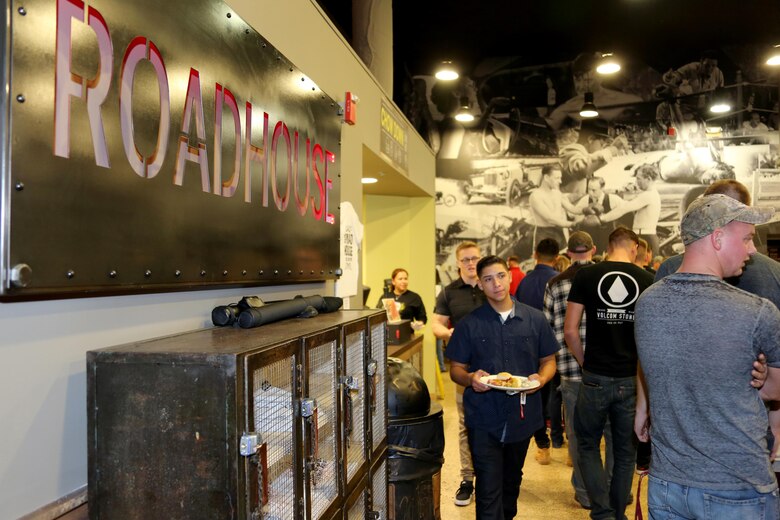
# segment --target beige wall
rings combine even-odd
[[[372,287],[368,305],[373,307],[382,293],[383,280],[390,277],[393,269],[401,266],[409,272],[409,289],[421,295],[429,318],[429,324],[425,329],[423,375],[431,393],[435,393],[435,340],[430,330],[430,317],[434,308],[435,262],[435,234],[432,228],[434,212],[434,202],[432,198],[416,197],[364,196],[364,218],[366,230],[363,246],[364,268],[363,284]]]

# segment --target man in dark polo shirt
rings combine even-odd
[[[459,269],[460,277],[444,288],[437,297],[432,320],[432,331],[437,338],[447,341],[451,338],[455,327],[461,319],[485,302],[484,294],[477,284],[477,263],[481,257],[480,250],[476,243],[469,241],[464,241],[456,247],[456,257]],[[461,468],[461,483],[455,497],[454,503],[459,506],[465,506],[470,504],[474,488],[473,482],[474,472],[463,415],[463,387],[456,387],[456,401],[459,418],[459,445]]]
[[[466,387],[464,394],[465,419],[476,476],[476,516],[477,520],[494,519],[511,520],[516,514],[523,465],[532,434],[543,424],[541,396],[533,390],[524,395],[492,389],[480,381],[482,376],[507,372],[546,384],[555,374],[555,352],[560,348],[550,326],[542,312],[512,299],[509,292],[510,274],[504,261],[495,255],[482,258],[477,266],[479,283],[488,301],[460,321],[453,334],[447,351],[451,362],[450,373],[453,381]]]

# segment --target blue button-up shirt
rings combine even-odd
[[[541,359],[555,354],[559,346],[552,330],[543,313],[527,305],[516,302],[507,320],[502,323],[501,316],[487,303],[475,310],[463,319],[455,329],[447,348],[447,355],[453,361],[468,365],[471,372],[481,369],[493,374],[503,371],[516,375],[527,376],[538,372]],[[542,407],[540,392],[529,395],[524,408],[524,420],[520,416],[520,394],[510,395],[500,390],[491,390],[481,393],[474,392],[471,387],[467,387],[464,394],[465,423],[468,428],[486,430],[504,442],[518,442],[530,437],[543,423]]]

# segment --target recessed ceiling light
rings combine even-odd
[[[378,179],[373,177],[363,177],[361,180],[362,184],[373,184],[378,182]]]

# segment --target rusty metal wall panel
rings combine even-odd
[[[274,284],[336,278],[338,271],[340,124],[337,104],[223,2],[210,0],[132,1],[94,0],[86,7],[78,0],[31,0],[10,11],[11,56],[6,43],[3,80],[11,96],[2,93],[4,129],[0,223],[0,261],[2,265],[2,299],[105,293],[156,291],[265,283]],[[247,157],[261,154],[245,142],[249,128],[252,146],[262,148],[266,165]],[[264,113],[268,114],[268,144],[264,143]],[[247,125],[247,102],[252,104],[252,117]],[[202,120],[196,100],[202,100]],[[197,157],[205,157],[202,170]]]

